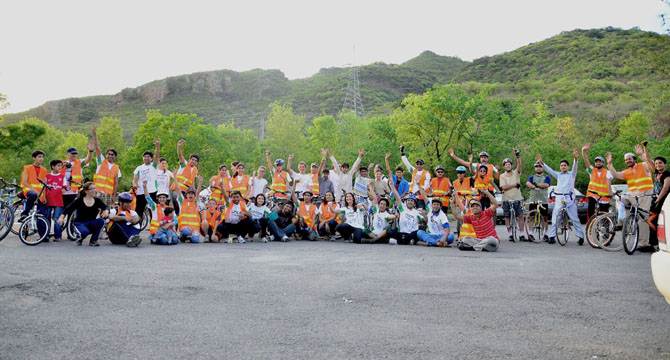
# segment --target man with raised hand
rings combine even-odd
[[[178,200],[180,196],[183,196],[188,189],[193,187],[195,179],[199,172],[198,165],[200,158],[198,154],[191,154],[187,164],[182,152],[182,147],[185,142],[185,139],[180,139],[177,144],[177,152],[180,166],[175,175],[176,182],[172,189],[172,197],[173,205],[177,214],[180,214],[180,205]],[[197,197],[200,194],[196,194]]]
[[[330,154],[330,158],[333,165],[333,170],[338,176],[338,184],[337,188],[340,193],[339,196],[336,193],[336,201],[338,198],[342,201],[346,193],[353,192],[353,175],[357,173],[363,156],[365,152],[364,148],[359,150],[358,156],[351,169],[350,170],[349,164],[345,162],[340,165],[335,158],[330,149],[328,149],[328,153]]]
[[[95,149],[93,143],[89,142],[88,147],[88,152],[87,157],[81,160],[77,157],[78,153],[76,148],[72,147],[68,149],[66,159],[62,161],[64,165],[60,173],[64,175],[64,184],[63,199],[64,207],[68,206],[75,200],[83,182],[83,169],[89,166]]]
[[[155,203],[157,200],[157,177],[158,173],[157,168],[157,164],[153,161],[154,155],[151,151],[148,150],[143,152],[143,164],[137,167],[134,172],[133,187],[137,189],[137,197],[135,210],[142,220],[147,203],[144,191],[144,186],[139,185],[147,181],[146,189],[149,191],[149,195]],[[154,141],[155,146],[155,155],[158,158],[160,149],[160,141]]]
[[[601,156],[596,156],[594,161],[595,167],[590,163],[586,152],[590,149],[590,144],[585,144],[580,151],[590,178],[586,196],[587,196],[588,200],[587,219],[589,219],[600,211],[608,211],[609,209],[610,198],[605,195],[611,194],[611,182],[614,176],[604,167],[605,163],[605,159]]]
[[[519,150],[515,147],[512,147],[516,157],[516,168],[512,169],[512,160],[508,158],[504,159],[502,164],[505,170],[500,176],[500,187],[502,191],[503,209],[505,219],[505,223],[509,234],[509,241],[514,241],[512,227],[510,227],[511,219],[511,207],[514,207],[515,214],[518,219],[518,224],[520,232],[519,241],[526,241],[523,211],[523,196],[520,190],[521,185],[520,182],[522,167],[522,163]]]
[[[97,165],[96,172],[94,176],[94,184],[98,192],[98,196],[109,208],[113,208],[119,180],[122,177],[119,165],[115,161],[118,154],[116,150],[112,148],[107,149],[105,153],[105,157],[103,157],[98,138],[96,127],[92,127],[93,140],[96,151],[96,157]]]
[[[494,196],[486,189],[482,189],[483,194],[489,198],[492,206],[486,210],[482,210],[482,205],[478,200],[474,199],[469,202],[471,215],[465,215],[458,209],[456,204],[461,202],[457,192],[453,194],[455,201],[451,202],[453,216],[458,220],[466,224],[470,224],[474,230],[476,237],[465,236],[459,239],[457,243],[458,250],[469,250],[493,252],[497,251],[500,241],[495,230],[495,226],[493,222],[497,207],[497,202]]]
[[[417,207],[424,210],[426,206],[425,200],[420,193],[420,188],[426,191],[429,189],[431,176],[429,171],[424,169],[424,161],[421,159],[417,159],[415,163],[416,167],[412,166],[405,155],[404,146],[403,144],[400,148],[402,162],[412,174],[410,184],[409,193],[417,196]]]

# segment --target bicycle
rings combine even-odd
[[[569,221],[569,219],[565,205],[565,200],[561,200],[561,205],[564,205],[560,211],[557,218],[556,231],[556,237],[558,242],[561,246],[565,246],[569,238],[571,227]],[[573,197],[574,196],[572,192],[567,194],[561,193],[556,193],[552,192],[549,197],[552,198],[556,195],[567,196]]]
[[[49,219],[38,211],[40,199],[45,192],[46,188],[51,189],[53,188],[40,179],[36,179],[43,185],[34,204],[28,215],[24,220],[19,229],[19,238],[25,245],[33,246],[37,245],[44,241],[49,235],[51,225]]]
[[[541,213],[541,209],[544,209],[548,206],[541,201],[539,199],[538,201],[532,202],[528,205],[536,205],[535,209],[531,210],[526,214],[525,221],[526,233],[535,235],[530,240],[536,243],[541,243],[543,239],[544,232],[547,225],[547,222]]]
[[[596,207],[597,213],[588,219],[585,230],[586,240],[592,248],[601,248],[608,251],[618,251],[622,249],[623,245],[613,244],[615,231],[616,233],[617,215],[616,206],[609,206],[607,211],[600,210],[600,202],[601,198],[606,197],[614,198],[620,195],[621,191],[618,191],[613,194],[603,195],[596,194],[596,199],[598,206]]]
[[[512,229],[512,242],[516,242],[518,239],[517,233],[518,227],[518,221],[515,209],[515,205],[518,203],[522,203],[522,200],[507,200],[503,201],[503,207],[506,202],[510,208],[510,221],[509,225]]]
[[[633,255],[637,248],[639,240],[639,223],[640,219],[645,220],[649,219],[649,211],[639,208],[639,198],[650,196],[654,196],[654,194],[633,195],[629,194],[626,195],[635,199],[635,204],[631,204],[631,210],[624,220],[622,235],[623,248],[628,255]]]
[[[0,178],[0,183],[2,184],[2,188],[0,188],[0,208],[0,241],[2,241],[9,233],[11,231],[14,224],[14,220],[15,218],[13,210],[11,206],[13,198],[17,198],[15,191],[20,187],[15,184],[8,184],[4,179]],[[5,192],[7,192],[8,196],[6,201],[4,200],[5,196]]]

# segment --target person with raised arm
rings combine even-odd
[[[523,212],[523,196],[521,192],[521,181],[522,163],[519,151],[517,147],[513,147],[516,159],[516,168],[512,168],[512,160],[509,158],[505,158],[502,164],[505,171],[499,178],[500,183],[500,187],[502,191],[503,209],[505,220],[505,224],[507,228],[510,241],[514,242],[512,227],[510,226],[511,220],[511,208],[513,205],[515,214],[518,219],[518,225],[520,232],[519,241],[526,241],[526,237]]]
[[[397,199],[398,215],[398,230],[390,229],[388,230],[389,244],[394,245],[396,244],[407,245],[414,241],[418,240],[417,235],[419,228],[419,218],[423,217],[422,211],[416,208],[416,197],[411,194],[402,199],[394,185],[395,181],[389,176],[389,182],[393,196]]]
[[[338,184],[337,188],[340,193],[338,197],[341,201],[344,197],[344,194],[351,192],[353,192],[353,175],[357,173],[363,156],[365,152],[365,149],[360,149],[356,160],[353,164],[353,166],[350,170],[349,164],[345,162],[340,165],[335,158],[330,149],[328,149],[328,153],[330,154],[330,158],[333,165],[333,171],[337,174],[338,178]]]
[[[399,200],[405,198],[409,193],[409,183],[403,178],[404,172],[402,167],[397,167],[395,171],[395,176],[392,172],[389,163],[389,159],[392,153],[387,153],[385,156],[385,164],[389,179],[392,178],[393,182],[390,187],[394,187],[399,195],[399,197],[392,195],[395,200]]]
[[[479,157],[480,163],[473,162],[473,154],[469,154],[469,160],[467,161],[464,160],[455,155],[453,148],[450,148],[448,151],[451,157],[461,165],[466,167],[470,171],[476,175],[480,166],[484,165],[488,168],[487,176],[491,178],[495,177],[497,180],[499,177],[499,168],[489,163],[489,153],[485,151],[480,152]]]
[[[177,143],[177,151],[179,162],[179,168],[175,173],[175,182],[172,191],[172,198],[176,213],[180,215],[180,205],[178,199],[185,196],[185,192],[194,185],[195,180],[199,172],[198,166],[200,158],[199,154],[191,154],[187,163],[182,152],[182,148],[185,142],[185,139],[180,139]]]
[[[417,208],[426,208],[426,204],[425,200],[420,193],[420,189],[424,189],[424,192],[429,189],[430,185],[431,176],[429,171],[424,169],[424,161],[421,159],[417,159],[415,163],[416,167],[412,166],[405,155],[405,149],[403,144],[400,148],[402,162],[412,174],[410,185],[409,193],[414,194],[417,198]]]
[[[80,159],[77,157],[78,153],[76,148],[70,147],[67,151],[66,159],[62,161],[64,165],[60,173],[64,175],[64,183],[63,202],[65,207],[75,200],[83,182],[83,169],[89,166],[92,159],[95,148],[93,143],[89,142],[87,146],[88,152],[86,158]]]
[[[276,159],[273,167],[270,157],[270,150],[266,150],[266,159],[268,167],[271,171],[272,178],[272,182],[270,186],[271,191],[270,196],[273,196],[278,199],[288,200],[288,186],[292,180],[288,172],[283,170],[284,164],[284,160],[280,158]]]
[[[133,187],[138,190],[136,193],[137,197],[135,210],[139,215],[141,219],[144,215],[144,213],[147,203],[144,194],[145,187],[140,185],[147,179],[147,189],[152,200],[157,201],[156,195],[157,193],[157,165],[154,161],[154,153],[159,157],[160,143],[157,139],[154,143],[155,147],[153,154],[149,149],[143,152],[143,164],[137,167],[133,173]]]
[[[581,150],[581,154],[590,177],[586,195],[588,199],[587,218],[588,220],[599,212],[597,211],[602,211],[607,212],[609,209],[610,198],[606,196],[611,194],[611,183],[613,176],[605,166],[605,159],[601,156],[596,156],[594,161],[595,167],[591,164],[587,155],[587,152],[590,148],[590,144],[585,144]]]
[[[457,203],[461,203],[458,193],[453,194],[456,201],[452,201],[452,214],[458,220],[464,223],[464,230],[466,224],[471,225],[474,230],[475,237],[465,236],[458,239],[457,246],[458,250],[469,250],[493,252],[497,251],[499,247],[500,241],[495,230],[495,226],[493,222],[497,207],[497,202],[494,196],[486,189],[481,190],[489,199],[492,205],[489,209],[483,210],[481,204],[478,200],[474,199],[469,202],[469,207],[472,215],[464,215],[457,208]]]
[[[97,166],[93,181],[96,188],[98,197],[110,208],[114,207],[115,198],[119,181],[122,175],[119,166],[116,162],[117,151],[112,148],[107,149],[103,158],[97,134],[96,126],[92,128],[93,140],[95,146]]]

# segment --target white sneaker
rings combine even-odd
[[[228,244],[232,244],[234,239],[233,237],[229,237],[227,242]]]
[[[389,241],[389,245],[397,245],[398,243],[396,239],[394,238],[390,238]]]
[[[268,243],[268,238],[266,237],[262,237],[261,239],[263,243]]]
[[[282,242],[286,242],[290,240],[288,236],[284,235],[281,240]]]
[[[238,243],[242,244],[246,243],[245,239],[241,236],[238,236],[237,239]]]

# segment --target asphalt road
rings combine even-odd
[[[137,249],[111,245],[105,240],[99,248],[75,247],[71,241],[27,247],[11,236],[0,242],[0,359],[47,359],[304,358],[505,358],[586,359],[604,358],[666,359],[670,357],[670,308],[653,285],[648,254],[610,253],[577,246],[574,238],[567,246],[503,242],[498,253],[461,252],[455,248],[429,248],[422,246],[364,245],[322,242],[222,244],[181,244],[172,247],[143,244]]]

